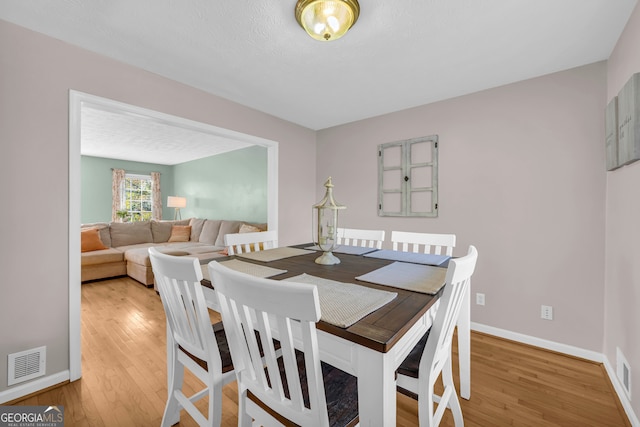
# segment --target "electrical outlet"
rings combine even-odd
[[[551,306],[542,305],[541,308],[541,318],[547,320],[553,320],[553,307]]]
[[[485,304],[485,294],[481,293],[476,293],[476,304],[479,305],[484,306]]]

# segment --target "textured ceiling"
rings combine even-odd
[[[349,33],[337,41],[325,43],[314,40],[305,34],[294,19],[295,0],[26,0],[1,0],[0,18],[181,82],[312,129],[317,130],[445,99],[598,61],[607,59],[638,0],[361,0],[361,17]]]
[[[122,111],[116,111],[92,105],[83,105],[81,112],[81,155],[158,164],[174,165],[250,146],[249,144],[225,137],[203,132],[176,123]]]

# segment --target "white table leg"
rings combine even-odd
[[[365,427],[396,426],[396,394],[395,371],[392,358],[389,354],[382,353],[365,348],[359,346],[357,355],[358,365],[358,391],[359,425]]]
[[[458,320],[457,327],[459,362],[460,384],[460,396],[468,401],[471,392],[470,385],[470,300],[471,288],[470,285],[463,299],[462,305]]]

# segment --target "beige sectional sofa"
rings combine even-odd
[[[182,256],[194,256],[204,260],[225,256],[222,252],[224,248],[224,236],[229,233],[238,233],[244,223],[265,230],[267,224],[251,224],[241,221],[217,220],[193,218],[179,221],[151,221],[124,223],[101,223],[83,224],[82,229],[97,228],[101,243],[107,248],[82,252],[81,271],[81,281],[86,281],[126,275],[131,277],[147,286],[152,286],[154,282],[147,249],[153,245],[164,252]],[[187,241],[169,241],[175,226],[191,226]]]

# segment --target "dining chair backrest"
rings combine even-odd
[[[236,372],[240,397],[239,408],[239,425],[249,425],[252,417],[257,421],[253,425],[271,425],[262,418],[267,414],[248,397],[253,394],[258,400],[281,416],[301,426],[328,426],[327,407],[319,354],[315,323],[320,320],[320,305],[316,286],[300,283],[259,278],[235,271],[214,261],[209,264],[210,275],[220,301],[222,318],[225,325]],[[303,354],[308,394],[308,401],[304,398],[296,352]],[[278,365],[278,358],[273,339],[279,340],[284,370]],[[261,348],[264,352],[264,361],[261,360]]]
[[[224,241],[228,251],[228,255],[235,255],[243,253],[258,251],[266,249],[278,248],[278,238],[276,229],[260,232],[241,233],[225,234]]]
[[[433,370],[434,366],[450,356],[453,333],[462,305],[465,294],[468,290],[471,278],[475,269],[478,253],[474,246],[470,246],[467,255],[449,261],[445,282],[445,286],[438,309],[421,362],[421,368],[425,367]]]
[[[444,288],[433,324],[429,331],[398,369],[397,382],[399,387],[418,397],[418,407],[420,426],[438,426],[447,406],[452,410],[455,426],[463,426],[462,413],[453,381],[451,356],[453,333],[458,319],[465,295],[469,290],[470,280],[476,265],[478,253],[474,246],[470,246],[467,255],[449,261]],[[434,391],[434,385],[441,372],[444,388],[443,396],[435,396]],[[434,401],[439,402],[435,413],[433,409]],[[420,362],[409,360],[417,357]],[[417,363],[417,371],[413,370]],[[416,353],[416,349],[422,350]]]
[[[411,232],[392,231],[391,239],[393,247],[393,250],[406,252],[421,253],[452,256],[456,241],[456,234],[439,234]]]
[[[363,229],[337,228],[337,234],[338,238],[337,243],[341,245],[365,247],[380,249],[382,249],[382,245],[385,237],[385,230],[367,230]]]
[[[233,380],[234,374],[230,363],[223,364],[217,337],[212,325],[201,284],[203,274],[197,258],[167,255],[152,247],[148,250],[155,279],[165,312],[167,321],[168,353],[169,395],[162,422],[162,426],[169,426],[175,423],[182,407],[201,425],[219,425],[221,420],[222,402],[222,385]],[[187,368],[199,378],[208,387],[191,397],[187,397],[182,390],[183,367]],[[193,403],[209,394],[209,416],[207,420]],[[203,360],[206,370],[199,362]]]

